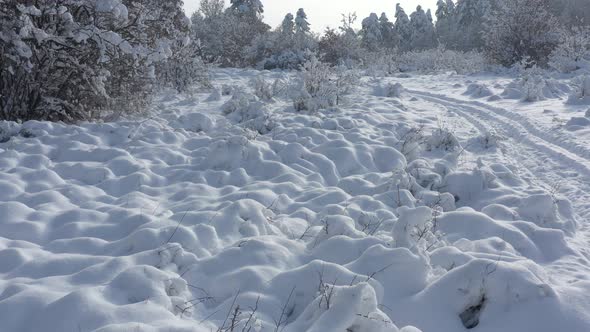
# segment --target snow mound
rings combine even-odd
[[[487,85],[483,84],[477,83],[472,83],[468,85],[466,90],[463,94],[463,95],[472,97],[473,98],[480,98],[489,97],[495,94],[493,92]]]
[[[569,92],[569,87],[562,83],[559,83],[553,80],[544,78],[544,77],[537,75],[527,75],[508,84],[501,95],[505,99],[516,99],[527,102],[532,102],[550,99],[560,98]]]
[[[578,258],[565,240],[577,230],[571,203],[555,194],[543,192],[510,166],[477,160],[469,150],[461,148],[470,137],[465,130],[437,132],[439,111],[422,108],[423,99],[409,106],[398,100],[374,97],[373,86],[367,85],[338,111],[294,112],[289,98],[278,97],[270,104],[242,91],[259,72],[218,69],[216,85],[231,87],[231,97],[196,104],[182,96],[164,96],[157,100],[161,112],[146,120],[70,125],[43,122],[1,123],[0,127],[7,137],[0,145],[0,320],[5,331],[243,331],[459,331],[476,326],[478,331],[586,330],[590,326],[584,305],[590,284],[580,281],[569,284],[555,282],[546,267],[569,255]],[[498,160],[502,154],[492,149],[478,151]]]
[[[374,90],[374,95],[379,97],[400,98],[401,98],[404,92],[404,88],[403,88],[402,84],[398,83],[393,84],[391,83],[387,83],[389,84],[382,85],[378,85]]]

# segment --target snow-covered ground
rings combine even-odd
[[[567,102],[573,87],[559,80],[549,82],[539,101],[523,102],[519,82],[498,76],[412,75],[382,79],[365,77],[362,85],[340,108],[313,113],[295,112],[289,99],[280,96],[266,103],[249,97],[250,81],[260,73],[252,70],[217,70],[213,84],[237,97],[217,93],[186,96],[169,93],[158,97],[153,116],[141,120],[76,126],[41,122],[1,123],[0,149],[0,331],[356,331],[452,332],[457,331],[590,331],[590,122],[585,101]],[[266,79],[286,78],[290,73],[266,73]]]

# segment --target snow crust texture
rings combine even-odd
[[[363,85],[343,107],[311,113],[295,111],[288,100],[263,101],[254,96],[248,84],[260,72],[237,70],[215,71],[215,91],[189,97],[170,93],[159,97],[157,114],[145,120],[75,126],[43,122],[1,123],[0,132],[0,331],[311,331],[400,332],[463,331],[470,327],[477,331],[590,331],[588,258],[577,244],[584,229],[577,217],[579,207],[573,198],[540,182],[520,160],[538,140],[513,142],[506,134],[514,119],[489,129],[474,116],[472,98],[483,98],[496,93],[484,84],[462,82],[469,93],[455,89],[469,106],[412,89],[412,78],[384,80],[363,79]],[[564,141],[538,150],[548,153],[559,148],[572,167],[583,176],[589,155],[571,153],[573,146]],[[289,73],[266,73],[268,79],[289,79]],[[541,156],[529,154],[529,161],[539,164]]]

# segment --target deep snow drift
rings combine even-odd
[[[223,70],[215,71],[215,91],[192,96],[162,95],[152,118],[135,121],[75,126],[36,122],[0,124],[0,331],[399,331],[541,331],[590,331],[590,270],[587,225],[590,185],[590,150],[572,134],[572,126],[584,126],[582,119],[565,128],[532,113],[550,107],[561,116],[570,89],[552,81],[553,95],[531,104],[514,97],[524,83],[487,77],[479,79],[442,75],[383,79],[363,78],[363,85],[341,107],[316,113],[296,112],[285,95],[254,97],[250,81],[261,73],[255,71]],[[265,73],[266,80],[289,79],[287,73]],[[576,117],[587,119],[578,101]],[[526,107],[529,113],[511,111]]]

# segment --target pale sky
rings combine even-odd
[[[360,22],[372,12],[378,13],[385,12],[392,22],[394,21],[395,7],[398,2],[400,3],[408,15],[415,10],[416,6],[420,4],[426,9],[430,8],[434,14],[437,0],[262,0],[265,9],[264,20],[274,28],[280,24],[286,13],[290,12],[295,15],[298,8],[304,8],[314,31],[321,32],[328,26],[335,28],[340,26],[341,14],[345,13],[356,12],[358,17],[357,26],[360,27]],[[184,0],[186,11],[189,16],[198,8],[200,0]],[[228,4],[230,0],[225,0]]]

